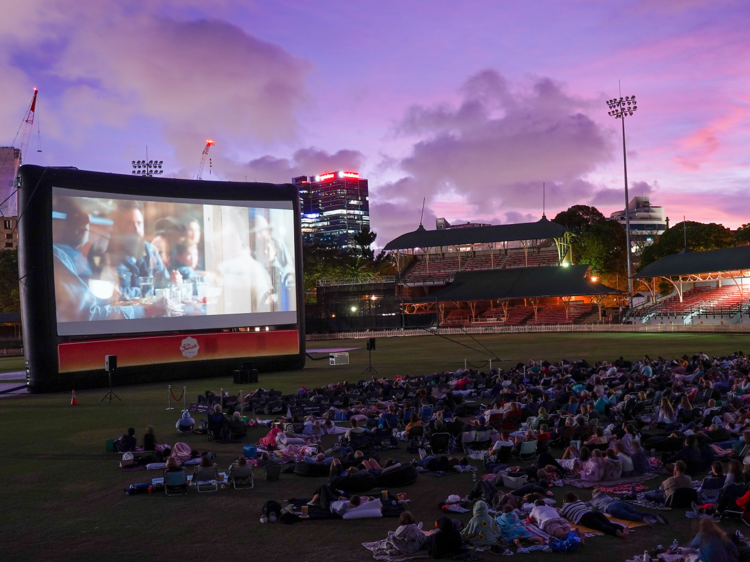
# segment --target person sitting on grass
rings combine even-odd
[[[135,428],[129,428],[126,434],[123,434],[115,443],[115,447],[117,451],[122,452],[132,452],[136,450],[137,442],[135,435]]]
[[[422,548],[423,550],[427,550],[430,556],[436,559],[447,558],[461,553],[463,549],[463,541],[459,532],[453,519],[443,516],[435,522],[435,529],[431,531],[426,532],[427,538]]]
[[[685,474],[686,470],[686,465],[681,459],[674,464],[673,475],[662,482],[661,486],[658,490],[651,492],[646,492],[645,497],[648,501],[652,501],[658,503],[665,503],[666,499],[679,488],[692,488],[692,482],[691,477]]]
[[[576,494],[570,492],[565,495],[563,506],[560,512],[562,516],[575,525],[581,525],[614,536],[621,538],[625,538],[629,533],[628,528],[622,525],[612,522],[601,512],[594,512],[581,501]]]
[[[630,446],[632,452],[631,456],[631,460],[633,464],[634,475],[639,475],[648,474],[650,471],[650,465],[648,457],[638,441],[633,441]]]
[[[502,515],[498,516],[496,520],[500,529],[503,541],[512,542],[518,548],[522,548],[521,539],[537,544],[542,545],[546,543],[545,539],[532,534],[524,525],[513,506],[506,503],[502,508]]]
[[[613,449],[610,448],[606,450],[604,461],[604,475],[603,480],[608,481],[612,481],[620,479],[622,475],[622,463]]]
[[[736,545],[729,539],[724,531],[710,517],[705,517],[700,520],[698,533],[693,540],[689,544],[687,549],[683,548],[679,549],[680,554],[689,554],[694,553],[698,555],[696,558],[702,562],[737,562],[739,556],[739,552]]]
[[[473,509],[473,517],[460,533],[464,541],[468,542],[473,546],[486,546],[497,545],[502,539],[502,533],[496,521],[488,513],[488,507],[486,503],[480,500],[475,503]]]
[[[579,474],[582,481],[596,482],[603,479],[605,472],[604,460],[602,452],[599,450],[593,450],[589,459],[582,463],[582,468]],[[581,458],[583,461],[584,455],[584,451],[588,451],[588,449],[584,447],[581,451]]]
[[[634,467],[632,459],[629,454],[625,453],[625,447],[622,442],[616,442],[614,445],[614,451],[621,464],[621,477],[630,477],[634,475]]]
[[[181,415],[180,419],[177,421],[175,426],[178,431],[183,432],[189,432],[193,430],[195,424],[195,420],[191,416],[189,410],[184,410]]]
[[[153,426],[149,425],[146,428],[146,432],[143,438],[143,447],[144,451],[153,452],[156,450],[156,442],[157,440],[155,435]]]

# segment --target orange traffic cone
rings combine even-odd
[[[78,403],[75,390],[73,388],[72,392],[71,403],[72,406],[77,405],[78,405]]]

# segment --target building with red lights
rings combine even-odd
[[[354,247],[353,236],[362,231],[364,227],[370,228],[368,180],[361,178],[357,172],[335,171],[309,177],[301,176],[292,179],[292,183],[298,187],[300,193],[302,233],[304,244],[319,243],[344,249]]]
[[[5,217],[8,217],[17,215],[17,200],[15,182],[18,168],[21,164],[21,150],[13,147],[0,147],[0,214]]]

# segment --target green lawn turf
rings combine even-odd
[[[222,559],[343,561],[372,559],[360,543],[380,539],[397,526],[394,519],[310,522],[295,525],[259,524],[260,509],[265,500],[308,496],[325,480],[283,475],[279,482],[266,482],[259,470],[254,491],[223,490],[215,494],[197,494],[193,489],[187,497],[127,496],[122,491],[130,483],[143,482],[160,474],[153,472],[121,472],[117,467],[117,455],[105,453],[105,439],[121,435],[129,425],[136,428],[139,441],[147,424],[154,425],[159,441],[173,444],[177,439],[174,427],[180,408],[168,412],[166,383],[115,388],[123,402],[101,403],[105,389],[78,392],[79,406],[71,407],[68,393],[0,398],[3,431],[0,446],[1,500],[0,560],[161,560]],[[565,359],[635,359],[644,355],[671,357],[702,351],[715,355],[746,348],[747,336],[721,335],[581,334],[530,334],[524,335],[476,337],[491,353],[470,337],[445,339],[437,337],[379,339],[371,359],[380,376],[423,373],[461,367],[465,358],[478,366],[494,353],[507,361],[503,366],[530,359]],[[660,543],[666,545],[676,538],[683,542],[694,536],[696,524],[681,511],[662,512],[671,522],[670,527],[640,528],[627,540],[604,537],[593,538],[574,557],[586,561],[600,560],[605,548],[608,560],[622,561]],[[287,392],[341,380],[357,381],[368,362],[363,340],[315,342],[314,348],[358,347],[350,353],[352,365],[332,368],[327,361],[309,361],[303,371],[261,375],[260,384]],[[440,514],[436,503],[454,492],[465,496],[472,484],[470,475],[453,475],[438,479],[423,475],[415,485],[404,489],[411,501],[411,511],[429,527]],[[198,451],[215,451],[222,471],[240,454],[242,446],[210,444],[205,436],[180,437]],[[207,389],[240,390],[228,378],[186,381],[190,399]],[[383,454],[383,458],[411,459],[403,448]],[[251,430],[250,440],[256,442],[267,430]],[[174,393],[179,396],[183,382],[173,382]],[[555,488],[555,496],[560,503],[565,488]],[[12,371],[8,363],[16,359],[3,359],[0,367]],[[562,555],[541,555],[548,560]],[[586,500],[591,492],[579,491]],[[324,440],[327,447],[334,438]]]
[[[18,357],[0,357],[0,373],[17,372],[23,372],[25,369],[24,356]],[[19,374],[19,380],[25,380],[25,374]]]

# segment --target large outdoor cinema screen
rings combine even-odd
[[[18,255],[25,363],[29,387],[34,393],[104,385],[111,377],[113,385],[227,376],[256,369],[262,373],[303,368],[305,361],[304,304],[299,193],[295,185],[194,180],[92,172],[63,167],[23,166],[19,167]],[[105,376],[104,357],[117,356],[117,368]]]
[[[217,201],[135,196],[61,188],[52,186],[52,245],[57,332],[59,336],[80,336],[104,334],[127,334],[292,324],[297,321],[294,214],[291,201]]]

